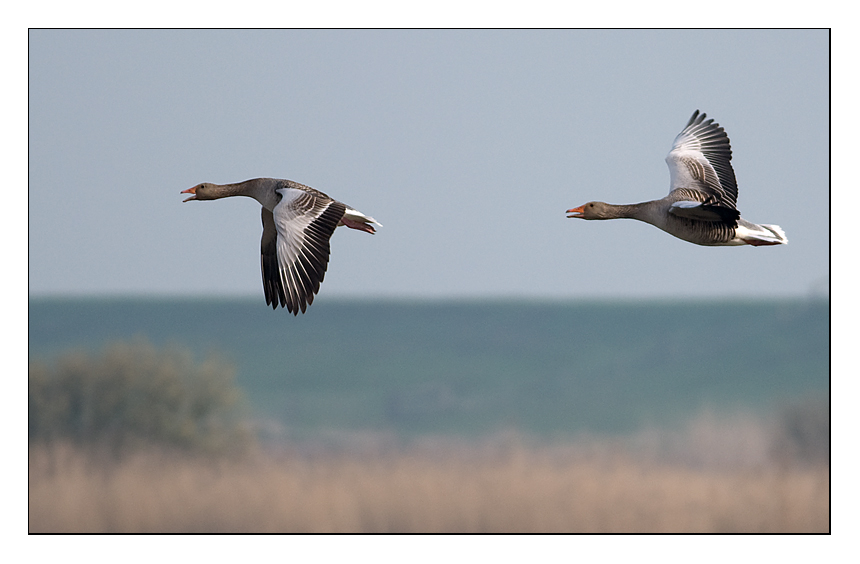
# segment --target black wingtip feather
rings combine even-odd
[[[281,276],[279,262],[274,241],[271,242],[272,247],[263,249],[263,285],[267,302],[275,309],[280,305],[296,316],[300,311],[304,314],[313,301],[325,276],[330,253],[329,241],[345,211],[345,204],[333,200],[323,213],[308,227],[306,248],[307,254],[300,255],[296,263],[290,266],[290,270]]]

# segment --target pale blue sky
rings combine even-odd
[[[291,179],[315,187],[384,223],[375,236],[340,228],[332,238],[332,258],[319,297],[521,297],[525,298],[803,296],[826,289],[829,264],[829,40],[827,31],[764,30],[306,31],[36,31],[29,32],[29,295],[132,294],[234,295],[262,297],[259,261],[260,205],[247,198],[183,203],[179,192],[202,181],[225,183],[266,176]],[[650,226],[634,221],[588,222],[565,218],[564,210],[593,199],[624,204],[663,197],[670,179],[664,159],[674,138],[697,108],[724,125],[732,142],[741,213],[750,221],[782,225],[791,243],[784,247],[705,248],[680,241]]]

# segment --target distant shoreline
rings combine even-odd
[[[758,303],[782,303],[793,304],[807,302],[824,303],[830,301],[830,295],[814,293],[807,295],[758,297],[754,296],[676,297],[663,296],[647,297],[615,297],[595,296],[573,297],[533,297],[503,296],[487,297],[465,296],[437,297],[385,296],[352,297],[342,296],[317,296],[312,307],[324,304],[369,304],[374,303],[400,305],[467,304],[473,305],[492,304],[551,305],[597,304],[602,305],[628,304],[635,305],[690,305]],[[106,303],[127,302],[190,302],[213,303],[264,303],[262,295],[209,295],[199,296],[191,295],[157,294],[49,295],[28,295],[29,303],[66,302],[102,302]]]

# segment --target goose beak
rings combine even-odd
[[[565,212],[568,214],[573,214],[566,217],[570,218],[584,218],[584,206],[585,205],[570,209]]]
[[[193,194],[196,194],[196,186],[189,189],[181,191],[180,193],[183,194],[187,193],[192,194],[192,196],[182,201],[186,202],[190,200],[195,200],[197,199],[195,195]]]

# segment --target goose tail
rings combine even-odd
[[[367,232],[372,234],[376,232],[372,224],[382,227],[382,224],[377,221],[373,218],[362,213],[354,209],[347,207],[343,216],[340,221],[339,225],[344,225],[350,228]]]
[[[782,228],[777,225],[761,224],[754,224],[743,220],[739,220],[735,238],[742,244],[746,244],[756,246],[761,246],[787,244],[788,240]]]

